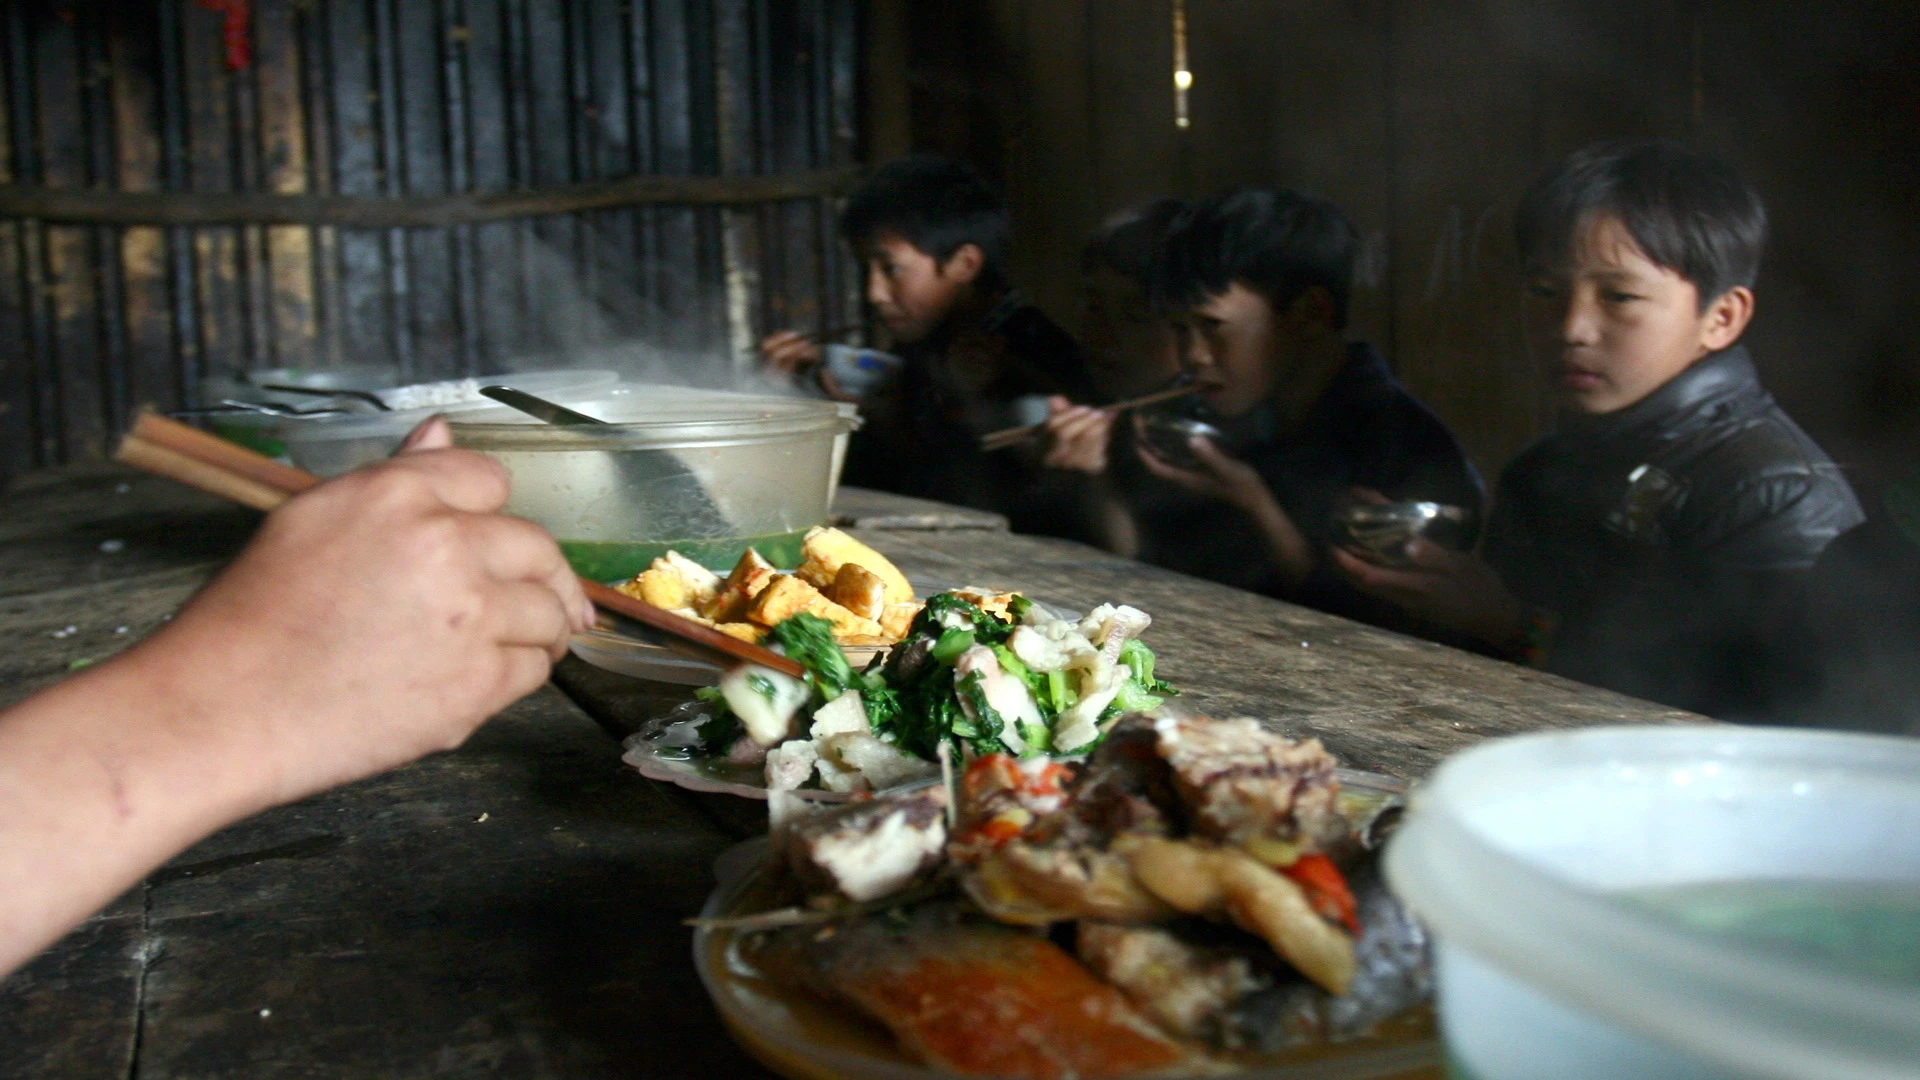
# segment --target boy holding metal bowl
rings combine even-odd
[[[1330,564],[1335,507],[1354,496],[1433,501],[1478,515],[1481,483],[1450,430],[1395,379],[1373,347],[1347,339],[1347,307],[1360,236],[1346,214],[1330,202],[1294,192],[1234,189],[1202,201],[1175,223],[1154,262],[1151,285],[1157,304],[1173,321],[1183,362],[1220,440],[1202,437],[1170,443],[1152,436],[1138,440],[1140,460],[1152,475],[1198,496],[1209,504],[1165,526],[1178,532],[1154,549],[1189,552],[1174,568],[1395,629],[1423,629],[1393,606],[1356,591]],[[1096,424],[1061,404],[1051,418],[1057,463],[1092,457],[1067,444],[1108,438],[1112,419]]]
[[[1729,166],[1671,143],[1597,145],[1571,155],[1527,192],[1518,212],[1517,239],[1528,279],[1526,328],[1530,347],[1560,397],[1560,425],[1506,467],[1480,558],[1416,541],[1408,547],[1413,569],[1386,568],[1341,552],[1334,556],[1355,586],[1502,652],[1574,678],[1696,711],[1738,718],[1761,710],[1770,691],[1754,674],[1779,668],[1769,660],[1767,628],[1785,582],[1811,566],[1828,542],[1863,519],[1860,507],[1839,469],[1766,393],[1740,340],[1749,323],[1767,220],[1759,197]]]

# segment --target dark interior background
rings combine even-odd
[[[415,194],[534,187],[608,175],[796,172],[923,149],[965,156],[1002,184],[1014,208],[1016,281],[1067,326],[1075,325],[1079,245],[1109,212],[1157,193],[1200,194],[1237,181],[1307,187],[1345,203],[1366,234],[1355,329],[1384,347],[1407,381],[1455,426],[1489,474],[1548,425],[1551,413],[1519,339],[1510,214],[1523,185],[1560,154],[1599,137],[1673,135],[1734,159],[1766,196],[1776,225],[1750,342],[1771,388],[1870,493],[1920,453],[1920,321],[1910,300],[1920,283],[1920,5],[1890,0],[1819,4],[1788,0],[1189,0],[1192,127],[1173,125],[1171,0],[253,0],[250,68],[226,69],[220,16],[195,0],[13,0],[0,4],[0,183],[125,189]],[[87,228],[0,219],[0,461],[10,470],[100,454],[133,404],[188,402],[203,372],[388,360],[421,379],[573,358],[581,345],[623,339],[672,356],[684,371],[741,366],[761,330],[846,321],[856,300],[826,200],[729,209],[644,208],[432,230]]]
[[[1822,4],[1785,0],[1188,0],[1192,127],[1178,131],[1173,120],[1171,0],[892,0],[898,37],[872,45],[895,51],[907,78],[869,109],[869,136],[970,157],[1002,181],[1015,209],[1015,278],[1056,317],[1073,318],[1078,245],[1108,212],[1157,193],[1201,194],[1238,181],[1307,187],[1344,203],[1368,238],[1355,330],[1384,347],[1408,383],[1452,422],[1489,476],[1552,419],[1520,341],[1511,212],[1524,185],[1559,156],[1596,138],[1669,135],[1733,159],[1764,195],[1775,223],[1749,342],[1770,388],[1869,493],[1920,455],[1920,186],[1920,5],[1890,0]]]

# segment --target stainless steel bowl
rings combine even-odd
[[[1141,411],[1136,415],[1136,429],[1139,437],[1154,455],[1174,467],[1189,470],[1197,470],[1203,467],[1189,445],[1195,437],[1206,437],[1219,445],[1225,445],[1225,435],[1220,429],[1204,421],[1172,413]]]
[[[1463,508],[1429,501],[1407,501],[1380,503],[1346,500],[1335,506],[1332,519],[1335,542],[1375,562],[1396,566],[1410,565],[1405,552],[1409,543],[1417,538],[1423,538],[1450,548],[1464,547],[1473,515]]]

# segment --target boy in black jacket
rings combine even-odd
[[[1572,155],[1528,192],[1519,210],[1517,237],[1529,278],[1526,321],[1529,344],[1562,401],[1560,427],[1518,457],[1502,475],[1481,559],[1414,544],[1412,572],[1382,568],[1341,553],[1342,566],[1359,587],[1558,673],[1683,708],[1736,718],[1759,713],[1771,691],[1766,673],[1780,668],[1767,643],[1767,629],[1786,585],[1811,566],[1830,540],[1862,520],[1861,508],[1838,468],[1762,388],[1740,339],[1750,320],[1767,219],[1758,197],[1729,166],[1667,142],[1598,145]]]
[[[860,402],[868,424],[850,443],[845,482],[1006,513],[1016,530],[1084,538],[1085,485],[1041,466],[1034,451],[985,454],[978,448],[981,434],[1043,418],[1049,395],[1089,401],[1092,391],[1084,361],[1072,338],[1011,288],[1003,272],[1008,225],[1005,207],[972,170],[959,162],[919,155],[882,167],[850,197],[840,219],[841,234],[866,265],[866,299],[905,364],[891,381],[856,400],[820,369],[821,347],[792,331],[772,335],[761,344],[768,366],[791,374],[813,376],[831,396]]]
[[[1333,570],[1328,555],[1335,503],[1359,492],[1440,502],[1478,515],[1482,494],[1479,479],[1449,429],[1396,380],[1372,346],[1347,340],[1346,312],[1359,237],[1348,217],[1331,202],[1289,191],[1234,189],[1201,202],[1175,224],[1151,271],[1156,300],[1174,321],[1186,371],[1197,382],[1209,420],[1228,434],[1228,446],[1194,439],[1191,462],[1174,462],[1141,445],[1138,457],[1151,474],[1199,499],[1141,517],[1143,559],[1356,619],[1405,629],[1421,630],[1392,606],[1360,593]],[[1052,424],[1057,439],[1103,439],[1108,435],[1067,409],[1056,409]],[[1056,446],[1055,460],[1076,456]]]

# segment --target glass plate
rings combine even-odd
[[[692,939],[696,971],[732,1037],[758,1061],[790,1080],[956,1080],[956,1074],[921,1065],[900,1049],[883,1028],[802,990],[778,984],[754,967],[738,950],[740,935],[728,929],[696,927]],[[1382,1034],[1294,1051],[1265,1063],[1205,1075],[1228,1080],[1438,1080],[1441,1056],[1430,1007],[1422,1006],[1384,1025]],[[734,846],[715,861],[718,884],[699,914],[710,919],[733,913],[748,896],[767,851],[764,836]],[[1391,778],[1342,770],[1344,783],[1350,775],[1358,786],[1405,789]]]

